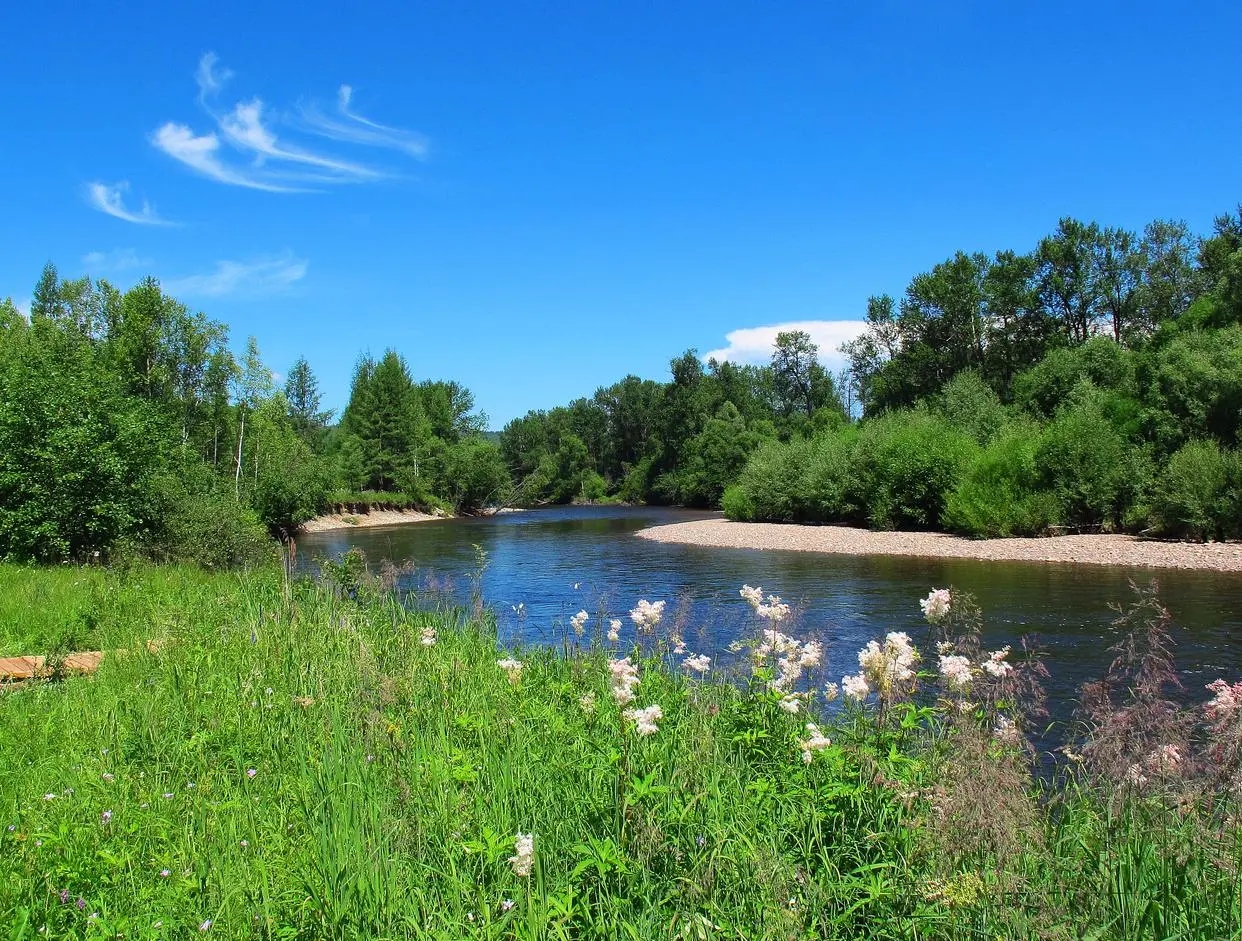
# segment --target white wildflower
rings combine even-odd
[[[982,669],[994,678],[1002,678],[1010,674],[1014,668],[1004,660],[1009,655],[1011,648],[1007,646],[1000,650],[991,652],[988,656],[980,665]]]
[[[939,671],[950,689],[956,691],[964,691],[968,689],[973,675],[969,658],[959,655],[942,655],[939,659]]]
[[[422,629],[421,634],[420,641],[423,646],[428,647],[435,645],[437,638],[437,633],[435,627],[427,626]]]
[[[611,692],[616,702],[623,706],[628,704],[634,700],[635,696],[634,690],[640,683],[637,666],[627,658],[609,660],[609,667],[611,678]]]
[[[589,614],[585,610],[581,610],[570,619],[570,623],[576,634],[580,636],[583,634],[585,625],[589,618]]]
[[[861,701],[869,695],[871,689],[863,672],[858,674],[843,677],[841,684],[841,689],[845,696],[852,699]]]
[[[520,877],[530,877],[533,865],[533,834],[524,834],[520,832],[515,837],[515,855],[509,858],[514,874]]]
[[[579,704],[583,711],[589,714],[595,712],[596,702],[596,697],[594,691],[589,691],[579,698]]]
[[[894,693],[897,686],[912,682],[915,678],[914,666],[920,657],[905,632],[889,632],[882,645],[876,641],[870,641],[858,654],[858,661],[865,679],[881,698],[887,699]]]
[[[831,740],[824,735],[815,723],[807,723],[805,728],[808,734],[807,738],[799,743],[802,753],[802,758],[805,763],[810,764],[813,757],[813,752],[826,748],[831,745]]]
[[[940,621],[950,612],[951,594],[948,589],[933,589],[926,598],[920,601],[920,606],[925,617],[930,622],[935,623]]]
[[[825,698],[826,702],[832,702],[838,699],[840,694],[840,688],[837,683],[830,682],[825,685]]]
[[[517,684],[520,680],[523,668],[523,662],[513,658],[504,658],[496,661],[498,667],[505,671],[511,684]]]
[[[763,603],[763,593],[761,587],[753,587],[744,584],[738,593],[752,608],[756,608]]]
[[[812,641],[803,645],[799,660],[799,665],[804,668],[810,668],[819,665],[822,659],[823,653],[823,649],[822,644]]]
[[[689,671],[696,672],[700,674],[704,674],[709,671],[711,659],[708,655],[692,655],[685,658],[682,662],[682,666]]]
[[[609,620],[609,629],[607,633],[607,637],[609,641],[614,643],[618,642],[620,638],[619,633],[622,626],[622,622],[619,618],[614,618]]]
[[[644,736],[652,735],[659,730],[656,721],[664,717],[660,705],[656,704],[640,709],[632,708],[624,711],[623,716],[634,724],[634,729],[637,734]]]
[[[630,617],[641,632],[650,633],[659,623],[662,619],[666,601],[660,601],[652,603],[644,599],[640,599],[637,605],[630,613]]]
[[[802,709],[802,701],[800,697],[794,694],[790,694],[782,697],[778,704],[781,709],[791,714],[796,714]]]

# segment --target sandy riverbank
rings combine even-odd
[[[715,547],[845,554],[957,558],[990,561],[1024,561],[1242,572],[1242,543],[1213,543],[1201,544],[1144,540],[1131,536],[1110,534],[976,540],[939,533],[879,532],[846,527],[734,522],[720,519],[711,519],[653,527],[638,532],[639,537],[659,542]]]
[[[377,510],[366,513],[350,514],[329,514],[309,520],[300,527],[300,532],[310,533],[334,530],[364,528],[431,521],[448,518],[444,516],[424,513],[413,510]]]

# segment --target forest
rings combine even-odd
[[[911,279],[900,300],[884,294],[868,299],[865,332],[843,349],[850,365],[837,376],[826,373],[806,333],[779,334],[771,362],[760,366],[701,360],[692,349],[671,362],[672,381],[662,384],[630,377],[565,407],[528,414],[505,427],[500,447],[518,485],[530,500],[606,499],[719,506],[733,519],[841,523],[885,529],[940,529],[980,536],[1034,535],[1071,531],[1125,530],[1196,539],[1242,536],[1242,212],[1217,218],[1212,234],[1196,239],[1183,223],[1152,222],[1140,233],[1064,219],[1028,253],[958,253]]]
[[[304,358],[292,365],[281,388],[252,337],[239,358],[229,350],[227,327],[169,297],[151,277],[122,293],[104,280],[63,279],[50,263],[37,281],[28,319],[9,301],[0,302],[0,557],[44,561],[79,560],[117,553],[231,568],[269,554],[270,535],[286,536],[337,499],[397,498],[430,508],[468,513],[508,490],[508,476],[495,445],[485,439],[469,392],[454,382],[414,382],[403,359],[391,350],[378,360],[363,356],[357,366],[349,403],[338,423],[322,406],[317,380]]]
[[[844,348],[850,366],[833,376],[808,335],[793,331],[779,335],[770,363],[753,365],[702,359],[692,349],[671,360],[668,382],[630,376],[562,407],[526,413],[492,435],[469,390],[451,380],[416,379],[397,350],[357,361],[348,403],[338,417],[325,410],[313,370],[300,358],[279,385],[253,337],[236,356],[224,325],[168,296],[152,277],[123,292],[104,280],[62,278],[50,262],[37,280],[28,317],[9,300],[0,302],[0,557],[54,561],[125,553],[229,568],[265,553],[270,535],[285,536],[335,502],[373,499],[467,514],[492,505],[612,501],[722,507],[732,519],[838,523],[896,529],[939,529],[986,537],[1121,529],[1196,540],[1242,536],[1242,211],[1217,218],[1212,233],[1196,238],[1183,223],[1154,221],[1140,233],[1065,218],[1029,252],[958,253],[912,278],[902,295],[869,298],[865,333]]]

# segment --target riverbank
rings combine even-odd
[[[1242,543],[1188,543],[1145,540],[1133,536],[1114,534],[1073,535],[1033,538],[972,539],[940,533],[922,532],[879,532],[848,527],[736,522],[722,519],[710,519],[647,528],[637,533],[639,537],[662,543],[676,543],[709,547],[827,553],[832,554],[955,558],[988,561],[1018,561],[1242,572]]]
[[[365,528],[434,521],[452,517],[446,514],[430,514],[411,509],[405,510],[392,509],[355,513],[334,513],[316,517],[303,523],[299,529],[299,533],[311,533],[345,529]]]

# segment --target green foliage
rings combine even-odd
[[[1142,494],[1152,472],[1145,452],[1129,447],[1124,437],[1109,420],[1105,410],[1106,397],[1085,380],[1075,387],[1069,399],[1043,433],[1035,452],[1035,465],[1038,487],[1057,496],[1061,518],[1076,525],[1120,527],[1127,511]]]
[[[974,371],[968,370],[959,373],[947,383],[938,400],[938,410],[950,426],[972,437],[980,444],[986,445],[1006,421],[1006,413],[999,397]]]
[[[419,481],[422,474],[418,461],[426,458],[431,434],[421,401],[404,359],[391,349],[378,362],[365,356],[356,367],[348,405],[342,417],[342,431],[356,440],[360,447],[365,476],[362,489],[393,491]]]
[[[994,734],[996,705],[960,711],[956,695],[942,702],[848,705],[832,720],[817,719],[827,739],[803,757],[806,716],[786,714],[760,674],[749,688],[714,679],[690,682],[655,656],[637,656],[639,702],[663,707],[657,732],[642,737],[612,699],[605,651],[502,650],[487,615],[418,612],[382,590],[357,555],[331,566],[331,584],[283,583],[274,566],[234,577],[189,569],[0,568],[0,651],[55,650],[64,620],[79,625],[75,637],[109,651],[94,679],[31,684],[0,695],[0,751],[19,773],[0,775],[0,921],[13,935],[256,938],[774,938],[953,939],[979,937],[1187,938],[1231,938],[1242,915],[1235,793],[1199,793],[1174,774],[1145,789],[1058,765],[1053,780],[1035,781],[1022,751]],[[529,875],[513,866],[518,834],[533,834]],[[515,676],[495,664],[513,655],[523,662]]]
[[[1135,356],[1112,340],[1104,337],[1094,337],[1080,346],[1053,350],[1033,368],[1015,377],[1013,393],[1015,404],[1041,419],[1050,419],[1068,398],[1076,386],[1084,380],[1103,390],[1114,390],[1127,395],[1136,395]]]
[[[947,496],[943,521],[946,527],[966,534],[989,537],[1029,536],[1042,534],[1061,521],[1061,505],[1055,494],[1040,488],[1035,457],[1042,441],[1039,427],[1025,422],[1006,426],[993,438],[966,471],[956,489]]]
[[[271,561],[275,548],[260,518],[248,504],[239,501],[226,484],[201,469],[188,469],[181,474],[165,476],[154,481],[153,492],[157,509],[157,523],[151,539],[134,547],[139,550],[145,549],[162,560],[197,564],[205,568],[222,570],[253,567]]]
[[[456,512],[473,512],[488,506],[495,506],[505,501],[512,487],[512,483],[498,446],[477,434],[451,443],[436,439],[430,458],[435,492],[444,498]]]
[[[1214,441],[1191,440],[1174,453],[1158,478],[1151,502],[1151,520],[1154,527],[1164,534],[1200,539],[1221,539],[1242,537],[1242,456],[1239,452],[1222,450]]]
[[[980,449],[973,439],[927,411],[914,410],[906,412],[893,412],[867,423],[861,428],[852,458],[852,465],[860,503],[870,526],[882,529],[905,528],[923,529],[940,527],[946,496],[955,488]]]
[[[1159,449],[1170,454],[1189,439],[1212,437],[1225,447],[1235,447],[1242,443],[1242,329],[1241,325],[1213,331],[1189,331],[1175,336],[1168,344],[1153,352],[1141,375],[1147,402],[1145,421],[1148,433]]]
[[[765,442],[751,455],[735,485],[724,492],[724,508],[729,518],[752,521],[801,522],[816,519],[809,501],[805,478],[805,469],[814,446],[810,440],[797,438],[787,442],[771,440]]]
[[[99,366],[97,353],[88,341],[45,320],[38,320],[28,329],[9,331],[0,341],[0,557],[54,561],[83,558],[109,549],[119,537],[141,535],[151,523],[149,484],[169,449],[168,432],[151,406],[128,397],[119,378]]]

